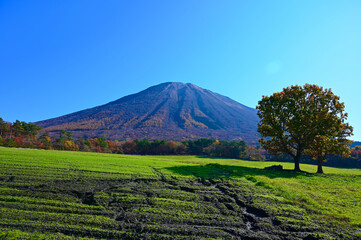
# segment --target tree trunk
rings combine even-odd
[[[294,158],[295,166],[294,171],[297,172],[301,172],[300,167],[300,156],[298,153]]]
[[[299,159],[296,159],[295,157],[295,166],[294,171],[297,172],[301,172],[300,167]]]
[[[322,164],[323,160],[322,159],[318,159],[318,166],[317,173],[323,173]]]

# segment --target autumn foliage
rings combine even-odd
[[[313,158],[318,161],[318,173],[322,173],[322,162],[330,155],[335,154],[345,156],[349,155],[350,150],[348,145],[352,143],[346,138],[352,135],[353,128],[346,122],[347,118],[347,113],[343,112],[345,107],[338,96],[334,95],[331,89],[324,89],[316,85],[305,84],[304,86],[291,86],[283,89],[283,91],[275,93],[270,96],[264,96],[257,106],[260,122],[257,129],[262,136],[260,142],[265,149],[270,153],[275,155],[282,154],[288,154],[294,159],[295,165],[295,171],[300,171],[299,163],[302,155],[306,155]]]
[[[133,140],[121,141],[115,140],[111,141],[101,137],[85,139],[81,137],[74,138],[72,132],[60,130],[57,138],[51,138],[47,132],[39,134],[41,128],[31,123],[17,121],[13,123],[8,123],[0,119],[0,146],[47,149],[106,153],[127,154],[154,155],[204,155],[216,157],[238,158],[247,159],[256,159],[260,160],[264,159],[261,150],[249,146],[243,141],[238,142],[234,141],[229,142],[203,138],[202,139],[183,141],[149,140],[145,139],[141,140]]]

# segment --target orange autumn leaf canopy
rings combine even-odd
[[[258,126],[258,130],[262,137],[259,141],[265,149],[272,154],[277,155],[283,153],[288,154],[294,158],[295,164],[295,171],[300,171],[299,164],[300,158],[304,153],[317,159],[324,159],[327,154],[337,154],[348,155],[347,146],[350,141],[345,138],[352,135],[353,128],[346,122],[347,118],[347,113],[343,112],[345,107],[338,96],[334,95],[331,89],[326,89],[316,85],[306,84],[302,86],[297,85],[284,88],[282,92],[275,93],[270,96],[263,96],[257,107],[260,120]]]

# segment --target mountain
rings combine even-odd
[[[255,144],[258,138],[257,127],[258,118],[256,110],[243,105],[229,98],[189,83],[168,82],[154,86],[135,94],[129,95],[103,105],[35,123],[54,135],[61,130],[73,131],[74,136],[93,137],[101,137],[120,140],[129,139],[159,139],[176,140],[195,139],[203,137],[225,140],[244,140],[249,144]]]

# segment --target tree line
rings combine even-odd
[[[59,150],[78,151],[106,153],[128,154],[149,155],[200,155],[216,157],[248,159],[253,160],[263,160],[264,156],[261,149],[249,146],[243,141],[228,141],[203,138],[195,140],[179,141],[153,140],[130,140],[124,141],[112,140],[108,140],[102,137],[85,139],[81,137],[74,138],[72,132],[61,130],[57,138],[51,138],[47,132],[40,133],[41,129],[40,127],[32,123],[21,122],[17,120],[13,123],[6,122],[0,117],[0,146]]]

